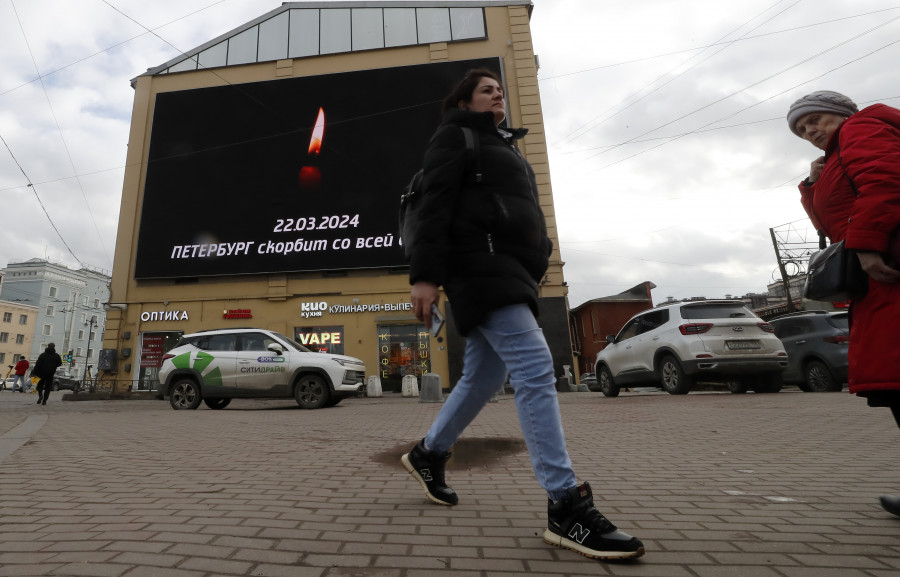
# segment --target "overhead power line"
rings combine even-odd
[[[66,242],[47,211],[36,190],[27,174],[15,156],[7,143],[0,134],[0,141],[2,141],[16,165],[25,177],[28,184],[27,186],[32,188],[32,190],[40,206],[54,230],[67,250],[78,263],[84,266]]]

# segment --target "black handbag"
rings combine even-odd
[[[868,291],[868,277],[864,271],[854,250],[845,248],[843,240],[838,243],[834,243],[811,255],[808,265],[804,296],[810,300],[837,302],[862,298]]]

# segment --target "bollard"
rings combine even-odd
[[[366,396],[370,398],[381,398],[383,395],[382,386],[380,378],[378,375],[372,375],[368,377],[366,388]]]
[[[401,397],[419,397],[418,382],[415,375],[405,375],[402,379]]]
[[[422,392],[419,403],[431,402],[435,402],[439,403],[443,402],[442,387],[441,378],[439,374],[433,373],[425,373],[422,378]]]

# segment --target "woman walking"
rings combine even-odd
[[[488,69],[471,70],[443,102],[443,121],[427,147],[424,158],[423,205],[416,243],[411,248],[410,270],[411,300],[416,317],[430,328],[432,305],[438,304],[442,285],[450,301],[457,330],[466,338],[463,373],[422,441],[401,458],[404,466],[421,485],[432,502],[442,505],[456,505],[459,496],[446,484],[444,466],[457,439],[509,376],[520,423],[535,475],[548,496],[548,525],[543,540],[594,558],[609,559],[637,558],[645,552],[641,541],[622,532],[594,508],[590,485],[577,483],[566,448],[557,398],[551,353],[536,319],[538,311],[538,283],[546,272],[551,250],[533,171],[514,144],[527,131],[499,127],[506,114],[503,88],[497,75]],[[469,160],[463,127],[472,131],[478,145],[474,171]]]

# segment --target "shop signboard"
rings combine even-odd
[[[228,85],[156,94],[135,266],[135,279],[394,267],[406,265],[398,234],[399,194],[420,165],[426,144],[440,121],[440,102],[467,70],[481,66],[501,72],[500,58],[487,58]]]
[[[165,344],[166,334],[142,334],[142,346],[140,364],[140,368],[159,368],[162,364],[162,360],[165,350]]]

